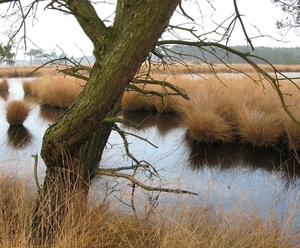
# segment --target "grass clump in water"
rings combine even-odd
[[[49,107],[65,108],[69,107],[72,103],[78,96],[83,89],[84,84],[85,86],[85,81],[76,78],[57,76],[49,75],[47,74],[42,77],[34,80],[30,82],[24,82],[23,85],[24,92],[33,96],[36,96],[40,105],[51,106]]]
[[[8,81],[5,77],[0,83],[0,92],[4,92],[8,91],[9,88]]]
[[[6,108],[6,119],[10,126],[18,126],[23,125],[24,122],[28,116],[31,110],[30,104],[28,102],[24,101],[21,101],[16,100],[9,102]]]

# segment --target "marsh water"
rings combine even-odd
[[[224,145],[211,145],[195,144],[187,138],[185,128],[179,124],[174,116],[168,115],[159,115],[154,113],[142,112],[140,113],[120,113],[120,116],[140,124],[141,129],[137,130],[124,125],[119,127],[136,136],[127,136],[131,153],[139,160],[151,163],[160,176],[150,181],[144,173],[140,173],[139,178],[152,186],[160,186],[175,189],[179,188],[197,192],[199,196],[168,194],[162,194],[157,198],[150,194],[145,194],[146,198],[156,199],[161,206],[165,206],[171,202],[180,206],[181,203],[193,205],[221,206],[226,211],[230,212],[251,210],[256,209],[263,219],[275,215],[280,224],[290,223],[294,233],[299,230],[300,222],[299,210],[300,204],[300,166],[292,153],[283,154],[274,150],[256,149],[246,146]],[[9,93],[1,95],[0,102],[0,123],[1,149],[0,153],[1,163],[1,174],[8,173],[21,178],[25,176],[33,179],[33,159],[31,155],[39,154],[43,135],[48,126],[61,114],[62,110],[46,109],[34,104],[29,116],[24,123],[24,128],[18,130],[9,128],[5,118],[5,106],[9,101],[23,99],[22,79],[10,78],[9,83]],[[125,151],[119,134],[113,130],[101,163],[102,167],[130,166],[133,162],[125,156]],[[131,197],[125,197],[126,192],[130,194],[128,183],[123,180],[108,179],[104,180],[96,180],[93,186],[94,197],[101,197],[109,195],[113,198],[122,199],[122,203]],[[39,158],[38,169],[39,182],[42,182],[45,169],[43,162]],[[152,144],[138,138],[137,136],[141,136]]]

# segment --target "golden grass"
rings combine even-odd
[[[239,106],[237,114],[237,132],[240,138],[242,143],[248,143],[256,147],[275,147],[283,140],[284,134],[283,123],[281,115],[275,112],[275,111],[270,113],[261,111],[258,109],[250,109],[243,105]]]
[[[31,108],[30,104],[26,101],[21,101],[16,100],[9,102],[6,107],[6,119],[10,126],[16,126],[23,125],[24,122],[28,116],[30,112]]]
[[[66,77],[58,76],[54,77],[48,73],[42,77],[29,82],[24,81],[23,86],[24,92],[28,92],[27,93],[37,97],[40,105],[44,105],[53,107],[66,108],[75,100],[83,89],[85,82],[82,80],[75,78]]]
[[[133,91],[125,91],[121,102],[123,110],[128,111],[148,111],[155,110],[155,102],[156,96],[152,96],[148,97],[140,94],[140,93]]]
[[[222,76],[218,79],[209,74],[201,78],[196,79],[183,75],[170,75],[167,80],[188,94],[192,100],[188,101],[179,96],[171,95],[175,91],[163,85],[152,85],[136,84],[140,88],[148,92],[146,96],[131,90],[124,93],[121,104],[124,111],[155,111],[161,113],[170,113],[180,116],[183,125],[187,127],[189,137],[197,142],[221,142],[225,143],[240,142],[259,147],[268,147],[285,146],[290,150],[295,149],[300,151],[300,133],[296,125],[283,110],[278,96],[269,83],[259,78],[254,73],[249,75],[256,79],[256,83],[249,77],[239,75],[234,77]],[[67,108],[81,92],[85,83],[81,80],[68,77],[54,76],[50,73],[44,73],[42,77],[31,81],[23,81],[23,88],[26,95],[36,96],[40,105],[54,107]],[[300,97],[300,91],[289,82],[281,81],[281,88],[288,106],[296,117],[300,119],[299,109]],[[283,72],[297,70],[297,66],[283,66],[279,66]],[[153,78],[163,81],[166,76],[160,73],[156,74],[152,73]],[[233,65],[246,72],[250,68],[245,65]],[[221,73],[226,67],[216,64],[216,70]],[[185,73],[180,64],[176,69],[179,74]],[[151,91],[159,92],[160,96],[154,95]],[[60,115],[55,115],[50,120],[55,120]],[[203,68],[197,64],[196,68]]]
[[[126,102],[130,104],[130,108],[123,106],[123,110],[127,111],[136,110],[143,110],[144,105],[146,110],[153,110],[154,103],[156,111],[166,113],[174,113],[181,116],[182,124],[187,127],[189,138],[197,142],[214,143],[212,142],[231,143],[241,142],[249,144],[256,147],[285,147],[291,150],[295,149],[300,151],[300,133],[297,126],[289,116],[283,111],[281,103],[277,94],[267,80],[260,80],[256,74],[249,74],[258,81],[254,82],[251,78],[245,76],[233,77],[223,77],[217,78],[210,76],[193,80],[185,76],[180,76],[176,75],[168,78],[168,81],[187,92],[191,99],[190,101],[185,100],[181,97],[172,95],[161,98],[155,96],[146,98],[141,95],[134,97],[137,93],[132,92],[126,95]],[[300,121],[300,92],[295,85],[285,81],[281,81],[281,87],[286,102],[295,117]],[[156,75],[155,79],[162,80],[162,75]],[[161,88],[155,88],[161,93],[166,92]],[[174,93],[170,89],[169,92]]]
[[[104,207],[87,204],[77,209],[76,203],[70,210],[63,224],[57,232],[57,238],[51,246],[44,247],[67,248],[119,247],[176,248],[186,247],[235,248],[252,247],[271,248],[278,247],[282,248],[295,247],[299,244],[299,232],[293,236],[285,232],[275,218],[275,214],[269,214],[268,218],[264,220],[257,211],[249,209],[249,212],[234,211],[227,213],[220,208],[214,208],[210,206],[201,206],[193,207],[182,204],[179,208],[172,207],[171,202],[168,209],[157,210],[146,219],[126,213],[122,213],[117,210],[111,210],[108,206]],[[34,248],[27,242],[27,236],[30,232],[30,227],[35,196],[34,189],[29,187],[25,180],[19,179],[11,176],[3,177],[0,180],[0,241],[1,247],[12,248]]]
[[[199,64],[187,63],[186,65],[180,64],[175,64],[171,66],[166,67],[165,65],[157,66],[153,71],[154,73],[159,74],[163,74],[163,75],[172,73],[177,75],[194,73],[199,74],[225,73],[237,73],[237,70],[241,71],[245,73],[255,73],[255,71],[250,65],[246,64],[239,64],[229,65],[234,68],[230,68],[223,64],[214,64],[212,68],[206,64]],[[300,65],[274,65],[280,72],[300,72]],[[273,68],[268,65],[260,64],[262,69],[268,72],[274,72]]]
[[[2,78],[9,77],[26,77],[31,76],[29,77],[36,76],[41,77],[46,73],[54,75],[57,75],[57,69],[64,69],[63,67],[59,68],[55,67],[46,66],[40,69],[34,73],[31,73],[38,67],[34,66],[18,66],[14,67],[0,67],[0,75]],[[203,74],[212,74],[212,69],[205,64],[197,64],[187,63],[189,68],[181,64],[176,64],[168,67],[168,68],[163,65],[157,67],[157,68],[152,71],[157,74],[169,74],[170,72],[176,74],[190,74],[191,72]],[[278,70],[282,72],[300,72],[300,65],[274,65]],[[235,73],[236,71],[230,68],[223,64],[216,64],[212,67],[214,71],[220,73]],[[237,64],[233,66],[244,72],[249,73],[255,72],[250,65],[246,64]],[[272,68],[267,65],[260,65],[263,69],[269,72],[273,72]],[[148,69],[148,67],[145,68]]]
[[[9,78],[12,77],[22,77],[24,78],[30,76],[30,77],[37,76],[39,77],[45,74],[45,73],[49,73],[53,75],[57,74],[57,67],[49,67],[45,66],[45,67],[38,69],[40,70],[34,71],[38,68],[35,66],[16,66],[14,67],[0,67],[0,76]],[[35,71],[34,73],[32,72]]]
[[[30,81],[23,81],[22,85],[24,93],[27,95],[31,95],[33,94],[32,89],[32,85]]]
[[[34,194],[32,194],[32,190],[28,188],[26,180],[18,179],[12,176],[3,176],[3,173],[0,180],[0,223],[1,221],[0,230],[0,241],[1,247],[27,247],[26,235],[26,231],[28,227],[32,213],[31,212],[33,208],[34,202]]]
[[[8,81],[5,77],[0,83],[0,92],[7,91],[8,91],[9,88]]]

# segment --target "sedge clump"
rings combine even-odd
[[[10,126],[18,126],[23,125],[24,122],[28,116],[31,110],[31,109],[30,105],[27,102],[23,101],[15,100],[7,104],[6,111],[6,119]]]

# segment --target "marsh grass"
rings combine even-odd
[[[233,68],[231,68],[223,64],[216,64],[212,67],[205,64],[198,64],[189,63],[185,64],[175,64],[171,66],[166,67],[165,65],[159,66],[152,71],[157,74],[174,74],[178,75],[183,74],[191,74],[191,73],[203,75],[204,74],[227,73],[238,73],[240,70],[244,73],[255,73],[255,71],[250,65],[246,64],[239,64],[229,65]],[[274,65],[280,72],[300,72],[300,65]],[[267,65],[261,64],[262,69],[268,72],[274,72],[273,68]]]
[[[23,82],[23,88],[25,93],[30,94],[37,97],[39,104],[52,107],[65,108],[69,107],[72,103],[78,96],[82,90],[85,84],[85,81],[75,78],[66,77],[58,76],[54,77],[50,74],[44,74],[43,77],[34,80],[29,82]]]
[[[190,101],[186,101],[182,97],[170,95],[163,98],[163,99],[156,97],[154,102],[155,110],[160,113],[170,113],[175,114],[180,117],[182,124],[187,127],[187,134],[189,138],[197,142],[210,143],[218,142],[221,143],[245,143],[255,147],[259,147],[286,148],[290,150],[300,150],[300,133],[297,126],[289,116],[283,110],[278,96],[270,84],[264,80],[258,78],[256,74],[248,74],[257,81],[255,82],[249,77],[244,76],[234,77],[229,77],[221,76],[217,78],[209,76],[195,80],[184,76],[176,75],[167,79],[178,87],[184,89],[190,97]],[[295,85],[285,81],[280,81],[281,87],[287,105],[297,119],[300,120],[300,92]],[[122,109],[128,111],[135,109],[143,110],[143,96],[140,94],[137,102],[135,98],[130,99],[130,95],[126,95],[126,100],[131,106]],[[154,109],[152,100],[151,105],[147,105],[146,110]],[[155,75],[158,80],[162,80],[162,75]],[[152,99],[148,95],[147,99]]]
[[[269,147],[277,147],[284,138],[284,131],[282,117],[277,113],[275,111],[270,113],[261,111],[257,109],[250,109],[243,106],[239,106],[237,116],[237,132],[240,138],[242,143],[247,143],[253,146],[266,148]]]
[[[53,75],[57,74],[57,69],[59,68],[53,67],[48,67],[46,66],[37,70],[36,71],[37,67],[35,66],[22,66],[6,67],[2,67],[4,66],[0,67],[0,76],[3,77],[11,78],[12,77],[20,77],[25,78],[30,76],[31,77],[40,77],[44,75],[46,73],[50,73]]]
[[[174,203],[170,202],[169,207],[163,210],[158,209],[147,218],[136,216],[132,214],[123,212],[119,209],[112,209],[108,206],[98,206],[94,204],[73,204],[63,224],[58,230],[56,239],[53,244],[40,248],[63,248],[134,247],[144,247],[155,248],[159,247],[172,248],[191,247],[232,248],[251,247],[272,248],[276,247],[280,248],[297,247],[300,238],[299,233],[293,236],[284,232],[283,228],[288,228],[289,223],[283,227],[275,220],[275,214],[270,214],[266,220],[255,210],[250,210],[246,213],[238,210],[228,214],[220,207],[204,206],[190,207],[181,202],[180,207],[174,207]],[[32,248],[27,239],[30,234],[30,225],[35,202],[36,190],[26,180],[2,174],[0,181],[0,246],[8,248]]]
[[[6,119],[10,126],[19,126],[23,125],[24,122],[28,116],[31,110],[31,108],[30,103],[24,100],[23,101],[15,100],[10,102],[9,102],[6,107]]]
[[[1,172],[0,185],[0,219],[1,223],[0,228],[0,241],[1,247],[27,247],[26,236],[26,232],[28,228],[30,222],[31,214],[34,204],[34,196],[32,189],[28,185],[27,180],[20,179],[10,175],[6,176]]]
[[[3,78],[1,82],[0,83],[0,92],[7,92],[9,89],[8,81],[7,78]]]
[[[23,81],[22,85],[23,89],[25,95],[31,95],[33,94],[32,89],[32,85],[30,81]]]
[[[234,77],[221,76],[217,78],[207,74],[197,79],[180,74],[184,73],[179,66],[175,68],[179,75],[170,75],[167,80],[188,94],[190,101],[184,99],[180,96],[172,95],[174,91],[162,85],[153,85],[135,84],[149,94],[143,95],[133,90],[126,90],[122,98],[121,106],[124,111],[154,111],[160,113],[170,113],[178,117],[187,128],[188,136],[196,142],[212,143],[216,142],[227,143],[236,143],[241,142],[257,147],[282,147],[292,150],[300,150],[300,133],[296,126],[283,110],[278,96],[270,84],[253,73],[249,73],[250,77],[241,75]],[[30,81],[23,81],[23,88],[26,95],[35,96],[41,106],[53,108],[67,108],[81,92],[85,83],[81,80],[44,73],[43,77]],[[279,81],[287,104],[295,116],[299,116],[300,91],[289,82]],[[161,81],[165,79],[165,75],[152,73],[153,78]],[[278,66],[283,70],[293,71],[299,67],[291,67]],[[248,71],[246,65],[235,65],[245,72]],[[218,65],[215,70],[222,72],[222,66]],[[150,93],[154,91],[158,92],[160,96]],[[256,79],[255,83],[252,78]]]
[[[140,94],[140,93],[133,91],[125,91],[123,95],[121,103],[123,110],[128,111],[148,111],[155,110],[155,102],[156,96],[145,96]]]

